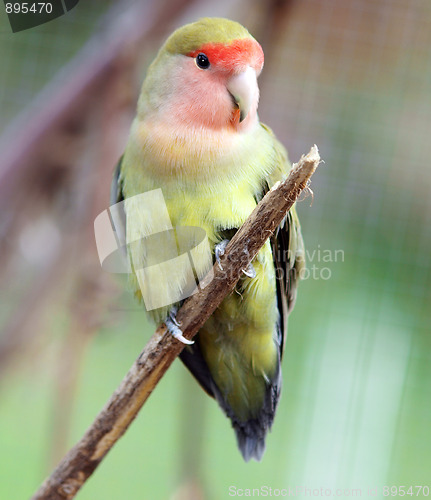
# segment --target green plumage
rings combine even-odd
[[[191,23],[184,26],[175,31],[168,39],[165,45],[166,51],[172,54],[187,54],[208,43],[228,43],[236,39],[251,37],[250,33],[240,24],[229,20],[218,18],[203,18],[199,23]]]
[[[250,36],[246,30],[236,23],[217,19],[185,26],[170,37],[153,65],[140,100],[141,112],[133,124],[129,141],[121,163],[114,193],[126,199],[127,233],[128,241],[137,241],[146,234],[163,230],[148,206],[142,206],[135,195],[161,188],[173,227],[194,226],[204,229],[212,248],[223,239],[230,238],[246,219],[265,192],[276,182],[285,178],[290,168],[285,150],[266,126],[257,123],[244,133],[233,133],[230,128],[210,132],[199,126],[183,134],[167,120],[161,127],[155,119],[147,119],[157,89],[153,86],[167,53],[184,54],[209,41],[223,41]],[[250,279],[244,275],[231,295],[226,298],[200,331],[195,344],[184,349],[182,359],[207,392],[216,398],[227,415],[231,418],[244,459],[260,459],[264,450],[264,437],[272,423],[280,392],[281,382],[280,362],[286,330],[287,315],[295,300],[297,279],[304,263],[303,243],[297,217],[293,208],[275,237],[266,243],[253,262],[257,277]],[[145,249],[138,244],[131,247],[129,255],[133,268],[138,269],[145,265]],[[141,296],[143,286],[149,286],[153,294],[158,292],[152,283],[140,284],[134,273],[132,280],[136,295]],[[168,306],[151,311],[150,316],[158,323],[164,320],[169,310]],[[198,259],[195,263],[198,272],[205,273],[209,264]],[[185,270],[177,265],[172,271],[178,283]],[[160,260],[167,250],[160,247]]]

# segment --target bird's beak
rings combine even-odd
[[[236,74],[229,79],[227,84],[227,88],[240,112],[240,123],[244,120],[248,114],[253,104],[258,99],[258,94],[257,77],[255,69],[250,66],[248,66],[246,70],[238,74]]]

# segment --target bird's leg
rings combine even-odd
[[[185,344],[190,345],[194,343],[194,341],[189,340],[184,337],[181,329],[180,328],[180,323],[177,321],[176,316],[178,309],[176,306],[172,306],[165,321],[165,324],[170,334],[175,338]]]
[[[220,262],[222,254],[223,256],[225,252],[225,250],[230,240],[226,239],[225,239],[218,243],[215,247],[215,258],[221,270],[223,270],[223,269]],[[248,277],[252,279],[256,277],[256,272],[252,263],[250,262],[247,268],[243,269],[242,272]]]

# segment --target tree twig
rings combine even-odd
[[[184,347],[182,343],[172,337],[163,325],[158,328],[117,389],[79,442],[70,450],[50,476],[45,481],[31,500],[57,500],[72,499],[118,439],[122,436],[165,372]],[[221,267],[217,263],[200,284],[201,290],[189,298],[178,312],[177,317],[186,338],[191,339],[199,330],[225,297],[234,287],[244,269],[279,225],[318,166],[320,159],[317,147],[313,146],[308,154],[301,157],[300,161],[292,169],[287,179],[274,187],[268,192],[230,242],[221,261]]]

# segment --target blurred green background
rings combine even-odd
[[[300,286],[297,303],[291,318],[283,365],[284,384],[281,402],[262,463],[243,463],[228,421],[176,360],[130,428],[78,494],[78,499],[229,499],[229,488],[329,488],[341,498],[354,496],[351,490],[377,488],[376,498],[384,498],[383,486],[431,485],[431,264],[431,172],[428,149],[431,131],[431,3],[427,0],[329,0],[197,2],[160,2],[142,1],[145,15],[130,26],[119,21],[120,14],[136,8],[137,2],[81,2],[67,15],[30,30],[12,34],[4,11],[0,8],[0,129],[3,161],[11,150],[17,159],[7,174],[5,161],[0,162],[1,215],[0,278],[0,499],[28,499],[66,450],[78,440],[119,383],[154,329],[126,292],[124,282],[101,272],[92,235],[93,217],[107,207],[110,173],[123,147],[146,66],[166,36],[179,25],[205,15],[220,15],[241,21],[262,43],[267,61],[261,79],[260,119],[271,126],[288,149],[293,162],[316,142],[324,160],[312,182],[313,197],[304,197],[298,208],[307,249],[310,275]],[[50,117],[45,113],[68,99],[69,84],[79,72],[96,66],[90,62],[111,55],[109,43],[130,35],[119,65],[109,66],[121,76],[109,91],[120,103],[111,111],[105,93],[88,94],[82,122],[74,116],[65,143],[47,132],[42,147],[23,159],[30,134]],[[140,24],[153,27],[135,40],[130,34]],[[115,146],[105,153],[113,136]]]

